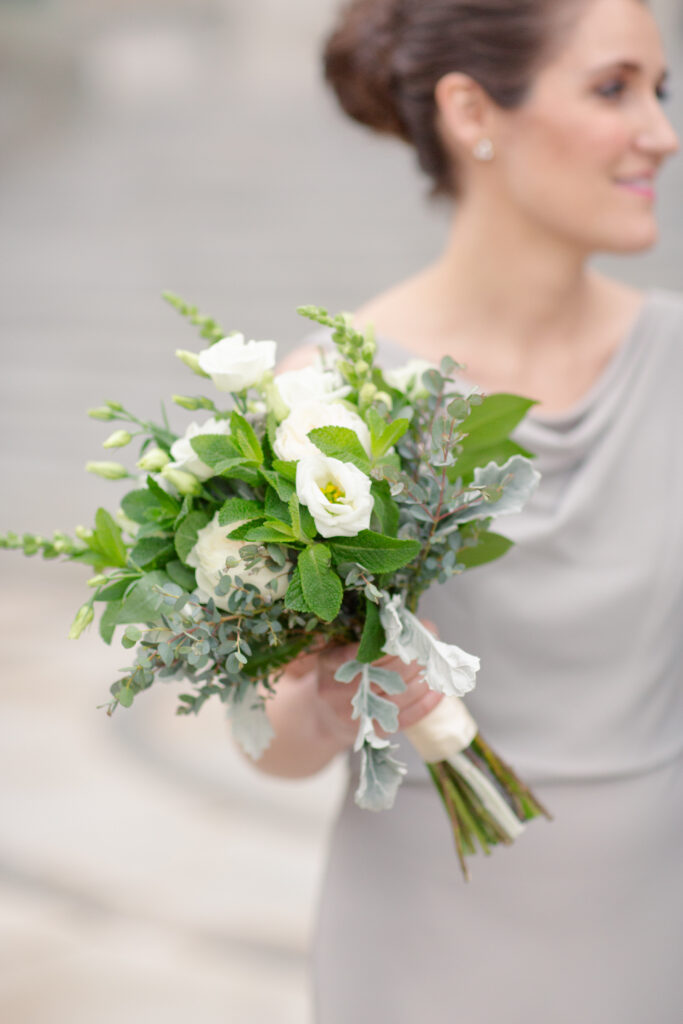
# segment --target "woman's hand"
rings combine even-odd
[[[317,692],[320,699],[319,708],[320,723],[323,729],[337,738],[344,749],[352,745],[358,732],[358,721],[352,719],[352,700],[355,690],[353,685],[337,682],[333,676],[341,665],[356,658],[359,644],[325,648],[317,657],[314,669],[317,676]],[[406,665],[396,656],[386,656],[375,663],[382,668],[398,673],[406,684],[406,690],[401,694],[389,696],[373,683],[373,690],[399,707],[399,729],[405,729],[415,724],[427,715],[442,700],[442,695],[431,690],[420,676],[422,669],[416,662]],[[430,622],[423,622],[427,628],[436,633],[435,627]],[[378,735],[386,738],[386,734],[377,726]]]

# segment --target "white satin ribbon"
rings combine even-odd
[[[449,760],[469,747],[478,732],[476,723],[461,699],[456,697],[446,697],[424,718],[415,725],[402,730],[426,763],[437,763],[445,760]]]

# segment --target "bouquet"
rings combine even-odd
[[[142,420],[113,400],[88,412],[93,419],[119,423],[103,445],[109,451],[140,442],[135,473],[119,462],[91,461],[85,468],[107,479],[134,481],[114,514],[98,508],[92,530],[78,527],[73,535],[0,534],[0,547],[91,565],[90,595],[77,612],[69,636],[77,639],[101,609],[98,632],[109,645],[120,626],[122,646],[132,650],[133,663],[111,687],[106,713],[128,707],[158,680],[185,679],[188,691],[180,696],[179,714],[197,713],[215,695],[225,706],[236,741],[257,760],[274,735],[265,709],[286,666],[299,656],[333,644],[359,643],[357,659],[341,666],[335,678],[356,688],[352,704],[362,769],[355,802],[375,812],[392,807],[406,767],[394,757],[399,710],[387,697],[405,689],[401,676],[375,663],[386,654],[421,665],[427,685],[445,696],[432,713],[405,732],[425,762],[448,813],[462,870],[469,877],[465,856],[516,840],[527,821],[547,811],[485,741],[461,699],[475,684],[480,659],[435,637],[416,617],[420,596],[430,587],[504,555],[512,542],[490,529],[495,518],[520,511],[541,479],[527,453],[508,437],[534,402],[511,394],[463,394],[454,383],[458,364],[446,356],[437,367],[414,360],[393,373],[377,365],[374,332],[358,332],[347,315],[332,316],[318,307],[301,307],[299,314],[330,329],[336,357],[320,352],[315,366],[274,375],[277,344],[228,333],[173,294],[164,297],[199,329],[206,345],[200,352],[178,351],[179,358],[210,387],[212,396],[173,396],[178,407],[209,415],[179,436],[171,430],[162,404],[162,423]],[[225,409],[217,393],[230,396]]]

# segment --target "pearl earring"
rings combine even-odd
[[[475,158],[481,161],[489,161],[493,159],[495,152],[493,144],[490,138],[482,138],[476,145],[472,151]]]

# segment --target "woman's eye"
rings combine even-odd
[[[624,81],[613,81],[601,87],[597,90],[598,94],[606,98],[616,98],[622,95],[627,86]],[[671,98],[671,94],[669,90],[666,86],[662,85],[657,87],[656,92],[656,96],[660,101],[665,102]]]
[[[623,91],[625,87],[625,83],[622,81],[615,81],[602,86],[597,90],[598,94],[605,97],[610,98],[620,95]]]

